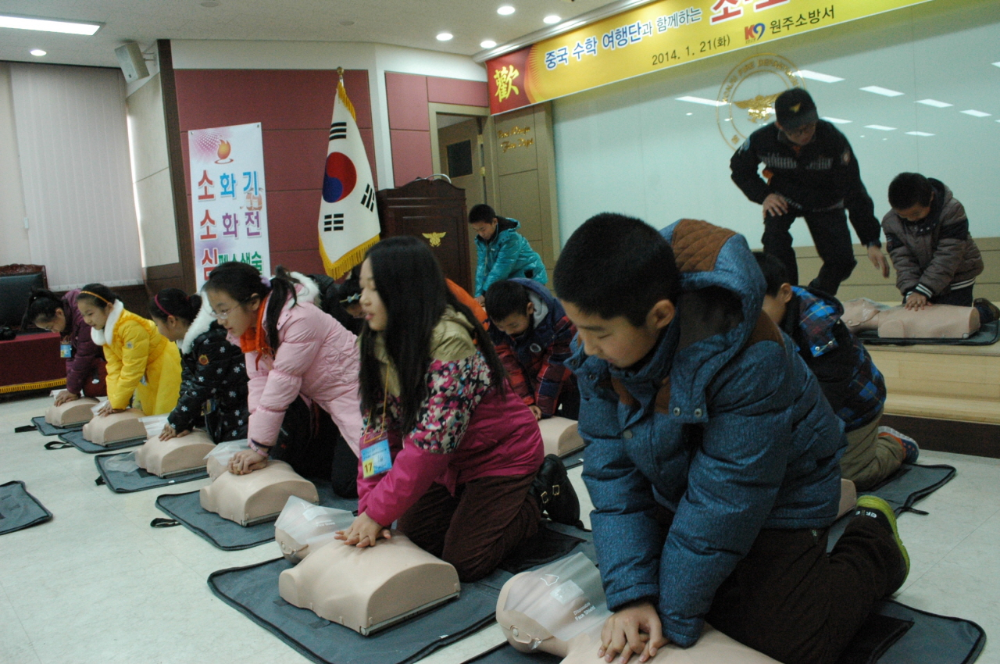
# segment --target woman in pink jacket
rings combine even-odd
[[[364,415],[359,480],[359,516],[340,538],[363,549],[390,535],[387,528],[396,521],[399,530],[424,549],[454,565],[462,581],[475,581],[492,571],[518,544],[537,533],[543,506],[539,493],[553,493],[546,488],[558,482],[563,502],[545,504],[551,517],[577,522],[580,507],[557,456],[546,460],[547,472],[539,473],[544,454],[540,431],[533,415],[508,385],[502,364],[482,326],[449,290],[436,259],[423,241],[406,236],[384,240],[370,250],[361,270],[362,306],[367,324],[361,335],[361,398]],[[540,474],[541,489],[532,486]]]
[[[278,267],[274,279],[266,279],[251,265],[228,261],[211,271],[204,289],[215,316],[228,331],[230,340],[244,351],[249,382],[248,406],[250,412],[248,433],[250,449],[234,456],[228,469],[235,474],[244,474],[264,467],[269,456],[289,461],[299,474],[332,476],[335,491],[341,495],[353,495],[357,469],[357,456],[362,423],[358,395],[358,361],[354,335],[313,304],[319,289],[311,280]],[[304,416],[306,432],[279,438],[286,412],[300,398],[317,404],[331,417],[341,435],[318,441],[309,431],[309,418]]]

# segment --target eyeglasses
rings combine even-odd
[[[233,310],[232,309],[224,311],[218,312],[211,310],[210,315],[213,319],[222,320],[227,320],[229,315]]]

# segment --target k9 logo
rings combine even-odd
[[[748,42],[758,41],[765,34],[766,28],[765,23],[758,23],[753,25],[745,26],[745,40]]]

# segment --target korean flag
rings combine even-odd
[[[320,251],[326,273],[337,280],[362,261],[367,250],[379,240],[379,223],[376,211],[375,192],[370,166],[357,124],[355,111],[347,95],[341,78],[338,84],[329,136],[328,153],[325,164],[319,222]]]

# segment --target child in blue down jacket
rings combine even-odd
[[[593,502],[592,525],[599,566],[611,616],[604,625],[599,657],[647,660],[669,641],[686,648],[698,640],[706,621],[729,636],[786,664],[835,663],[877,601],[898,589],[908,575],[909,561],[897,534],[892,508],[880,499],[865,495],[831,554],[827,554],[828,529],[837,515],[840,492],[839,458],[845,447],[843,429],[793,344],[761,310],[765,284],[743,236],[701,221],[682,220],[659,233],[638,219],[603,213],[583,224],[567,242],[555,270],[555,291],[578,331],[578,349],[567,365],[576,373],[581,394],[579,430],[588,446],[583,475]]]

